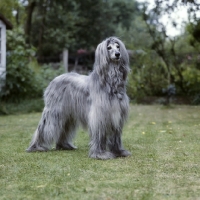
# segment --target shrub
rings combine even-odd
[[[30,68],[29,64],[30,60],[34,59],[34,57],[35,53],[34,48],[30,47],[27,46],[24,39],[24,35],[21,29],[20,29],[12,31],[8,31],[7,38],[7,50],[8,48],[7,58],[6,81],[5,86],[0,95],[1,95],[2,99],[7,100],[14,101],[18,101],[28,96],[33,97],[37,96],[42,92],[37,81],[36,80],[35,72]]]
[[[164,65],[160,58],[154,53],[156,52],[151,51],[147,53],[141,51],[137,52],[137,50],[133,55],[131,59],[131,73],[129,77],[127,92],[131,100],[140,101],[143,97],[148,96],[158,96],[163,95],[162,93],[162,89],[166,87],[167,87],[168,83],[167,76],[168,78],[167,73]]]
[[[56,76],[64,72],[64,67],[60,68],[59,70],[55,70],[50,67],[50,65],[39,66],[35,58],[35,49],[32,47],[28,47],[25,42],[24,37],[23,31],[20,29],[12,31],[8,31],[7,43],[8,45],[7,50],[8,48],[7,59],[6,80],[5,87],[0,93],[1,100],[13,102],[18,102],[23,99],[30,98],[37,98],[43,96],[43,91],[51,80]]]

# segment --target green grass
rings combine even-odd
[[[125,148],[132,152],[132,156],[127,158],[121,158],[107,161],[95,160],[88,158],[88,145],[89,139],[88,134],[80,130],[75,142],[78,147],[76,151],[52,151],[44,153],[26,153],[25,150],[28,146],[30,140],[40,118],[41,113],[0,116],[0,199],[42,199],[46,200],[67,199],[73,200],[88,199],[118,200],[129,199],[153,199],[200,199],[200,107],[182,106],[176,106],[168,109],[161,106],[131,106],[129,119],[124,129],[123,139]]]

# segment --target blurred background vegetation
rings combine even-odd
[[[0,114],[12,113],[16,108],[16,103],[24,102],[22,106],[33,105],[27,109],[20,106],[18,110],[39,111],[43,108],[42,97],[43,91],[50,81],[56,76],[65,72],[62,62],[62,53],[64,49],[69,49],[69,70],[77,70],[77,65],[83,69],[81,72],[86,74],[91,71],[94,59],[94,52],[97,44],[107,37],[114,35],[118,37],[124,41],[128,50],[130,57],[130,63],[131,71],[127,91],[131,101],[138,103],[158,103],[169,104],[175,95],[174,102],[179,103],[200,104],[200,4],[193,0],[152,0],[150,6],[148,2],[132,0],[28,0],[0,0],[0,13],[10,20],[14,27],[13,30],[7,31],[7,65],[6,84],[4,90],[0,90]],[[183,25],[180,18],[171,18],[181,7],[187,10],[187,20]],[[162,20],[163,16],[167,16],[167,22],[172,28],[170,32],[165,22]],[[177,34],[172,33],[182,24],[181,31]]]

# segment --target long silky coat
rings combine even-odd
[[[46,151],[50,149],[55,142],[57,150],[71,150],[76,148],[72,143],[77,128],[79,124],[88,129],[90,136],[90,145],[89,155],[91,158],[102,159],[108,159],[128,156],[131,154],[123,148],[121,139],[122,131],[126,119],[127,119],[129,107],[129,100],[126,93],[126,89],[127,75],[129,71],[129,57],[126,49],[123,43],[117,37],[109,37],[97,46],[95,53],[95,60],[93,72],[89,76],[81,75],[74,73],[67,73],[59,76],[54,79],[45,90],[44,97],[45,106],[38,126],[35,132],[27,152],[38,151]]]

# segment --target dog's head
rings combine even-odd
[[[96,65],[103,67],[104,66],[109,65],[109,63],[113,62],[117,64],[119,64],[125,66],[129,64],[129,57],[126,49],[125,46],[122,41],[115,37],[111,37],[106,39],[98,45],[96,50],[95,53],[95,61]]]
[[[123,76],[124,80],[126,80],[128,72],[130,71],[129,66],[129,58],[128,53],[122,41],[115,37],[110,37],[105,40],[98,45],[96,50],[95,53],[95,59],[94,70],[101,76],[106,76],[111,65],[111,67],[117,66],[116,70],[117,69],[121,69],[122,73],[123,71]]]

